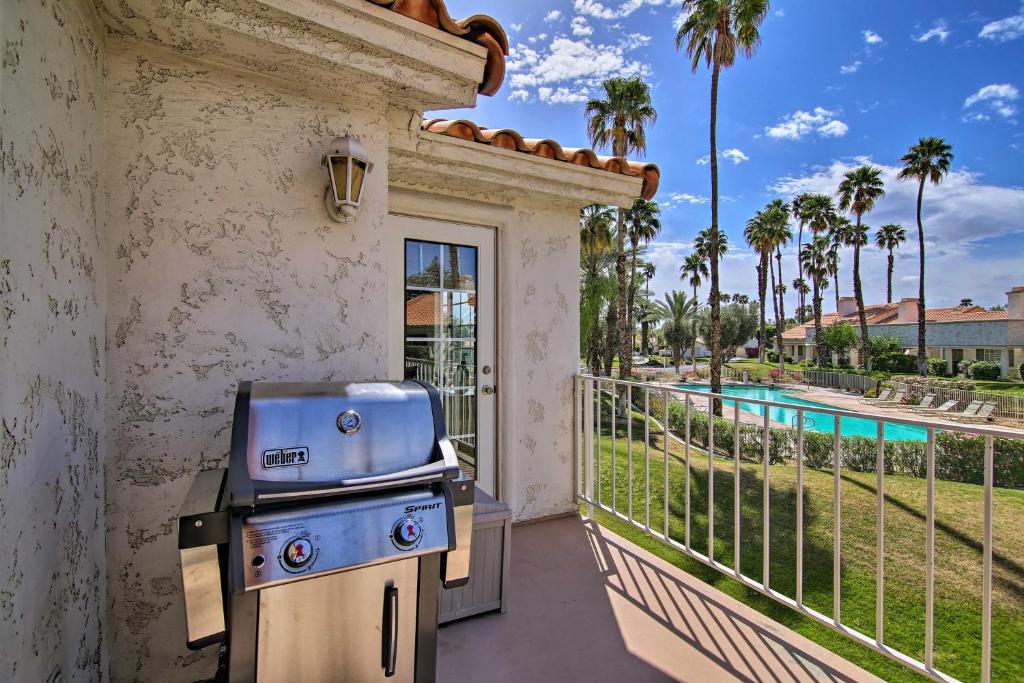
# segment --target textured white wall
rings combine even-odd
[[[382,229],[387,199],[386,111],[373,101],[325,101],[286,91],[252,76],[222,69],[133,41],[111,38],[109,52],[106,265],[109,279],[108,362],[110,408],[108,421],[107,514],[112,680],[191,681],[211,673],[212,653],[190,653],[185,649],[175,518],[195,471],[222,463],[229,448],[231,414],[236,386],[241,379],[312,381],[383,377],[386,371],[386,317],[375,313],[386,294]],[[318,162],[331,139],[349,132],[360,138],[375,163],[358,220],[345,226],[329,221],[321,194],[327,179]]]
[[[105,586],[102,455],[103,449],[104,358],[103,293],[100,227],[104,201],[99,185],[103,154],[103,32],[90,3],[73,0],[2,2],[0,24],[4,45],[0,78],[3,112],[0,127],[0,323],[0,548],[0,681],[97,681],[106,679]]]

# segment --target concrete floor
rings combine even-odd
[[[879,679],[587,519],[570,516],[514,527],[512,537],[510,607],[508,614],[482,615],[442,627],[439,636],[438,680],[442,682],[546,683],[578,681],[628,683],[647,681],[681,681],[704,682],[875,681]]]

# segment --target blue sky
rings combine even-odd
[[[1009,286],[1024,284],[1024,87],[1024,6],[1019,0],[981,2],[850,0],[781,0],[773,3],[762,29],[763,42],[753,60],[742,59],[722,76],[719,107],[721,222],[735,248],[723,265],[724,291],[755,293],[754,256],[741,245],[743,223],[769,200],[803,191],[833,192],[843,172],[867,160],[883,169],[889,196],[864,221],[873,226],[899,221],[913,234],[915,185],[894,179],[900,155],[922,135],[944,136],[955,148],[954,172],[941,187],[925,189],[929,306],[954,305],[964,296],[987,305],[1004,302]],[[505,84],[496,97],[481,97],[477,109],[437,114],[470,118],[489,127],[513,127],[528,137],[553,137],[567,146],[587,145],[583,106],[606,76],[641,74],[650,84],[659,119],[649,130],[647,158],[659,164],[663,175],[657,199],[663,210],[663,232],[648,256],[659,268],[653,287],[659,291],[680,287],[676,273],[696,231],[709,224],[708,121],[709,75],[703,68],[695,74],[673,44],[680,0],[447,0],[453,17],[490,13],[507,29],[512,47]],[[894,284],[896,297],[916,295],[916,246],[907,244],[898,255]],[[872,248],[864,257],[866,299],[884,302],[884,255]],[[853,294],[848,255],[840,286],[844,295]],[[787,282],[795,275],[795,244],[785,263]]]

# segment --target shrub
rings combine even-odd
[[[907,355],[899,351],[895,352],[888,352],[877,354],[873,354],[873,369],[886,372],[901,374],[907,374],[916,372],[916,357]]]
[[[969,366],[968,378],[975,380],[990,381],[999,380],[1001,375],[1001,369],[999,364],[988,361],[976,361]]]
[[[945,359],[941,358],[929,358],[927,361],[928,371],[928,375],[942,377],[946,376],[947,368]]]
[[[769,363],[778,363],[778,354],[774,351],[769,350],[766,354],[766,358]]]
[[[1021,380],[1024,381],[1024,362],[1022,362],[1019,367],[1018,370],[1018,374]]]
[[[961,360],[958,364],[957,369],[959,374],[965,377],[969,377],[969,370],[972,365],[979,361],[973,360]]]

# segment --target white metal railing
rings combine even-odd
[[[809,369],[802,372],[803,378],[807,383],[822,387],[834,388],[846,391],[858,391],[862,393],[877,386],[879,381],[871,376],[848,373]]]
[[[906,383],[895,380],[886,383],[892,385],[895,390],[905,392],[908,400],[912,402],[917,402],[925,395],[934,393],[935,397],[934,405],[940,405],[950,400],[959,401],[953,410],[961,410],[974,401],[992,402],[996,407],[993,416],[1003,418],[1024,421],[1024,396],[1018,395],[945,387],[940,384]]]
[[[576,409],[575,465],[577,498],[592,517],[596,507],[635,526],[668,545],[849,638],[932,679],[949,683],[959,680],[935,668],[935,494],[937,433],[951,433],[974,437],[982,444],[983,494],[981,681],[992,681],[993,490],[995,473],[994,456],[996,440],[1023,441],[1024,433],[982,426],[956,425],[909,417],[867,415],[850,411],[761,400],[579,374],[575,385]],[[914,475],[926,479],[925,523],[926,528],[924,662],[887,644],[885,636],[885,477],[893,465],[887,462],[886,424],[915,426],[926,430],[922,470]],[[875,635],[870,637],[842,621],[842,476],[845,454],[840,418],[866,418],[877,420],[873,464],[876,475],[877,519]],[[805,412],[832,415],[831,454],[833,521],[832,576],[832,616],[816,610],[804,603],[804,500],[807,430],[814,429]],[[779,454],[796,468],[795,531],[796,552],[795,595],[791,597],[770,587],[770,465]],[[741,459],[759,450],[763,469],[762,579],[757,581],[741,572]],[[715,560],[715,457],[733,460],[733,567]],[[691,457],[702,454],[707,460],[707,554],[700,553],[691,546]],[[682,542],[670,536],[669,474],[670,442],[681,445],[685,482],[678,495],[684,506]],[[660,530],[651,526],[651,425],[664,430],[662,459],[664,464],[663,521]],[[635,509],[633,419],[643,419],[643,467],[644,487],[642,516]],[[618,450],[616,444],[621,423],[625,421],[628,499],[623,510],[617,495]],[[602,482],[610,463],[602,463],[602,420],[612,420],[607,438],[611,438],[611,501],[604,499]],[[745,410],[733,410],[732,418],[712,418],[716,400],[735,407],[737,399],[747,405],[760,406],[761,418]],[[792,427],[769,422],[769,407],[783,407],[796,412]],[[730,429],[732,453],[716,446],[715,429]],[[684,425],[670,425],[672,403],[683,405]],[[699,414],[702,424],[703,442],[693,430],[693,421]],[[652,397],[662,408],[658,415],[651,415]],[[780,429],[785,439],[775,438]]]

